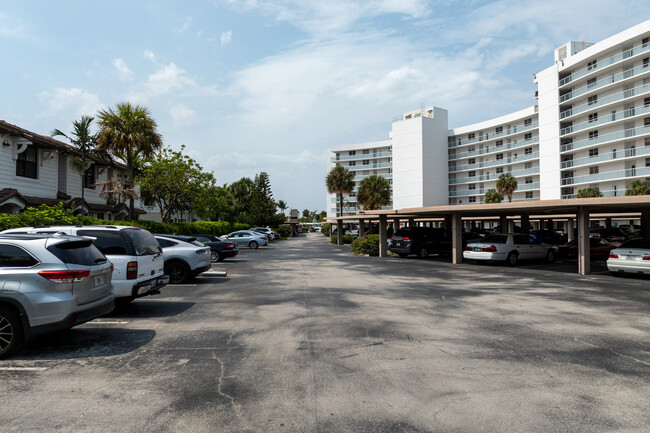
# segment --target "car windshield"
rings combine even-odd
[[[489,235],[484,238],[481,242],[482,243],[489,243],[506,244],[507,242],[507,235],[493,234],[494,235]]]
[[[106,263],[107,259],[99,250],[99,249],[92,244],[92,240],[88,240],[86,241],[76,241],[59,243],[47,247],[48,250],[64,263],[69,264],[73,264],[89,266]]]
[[[145,230],[137,229],[127,229],[123,231],[133,244],[137,255],[139,256],[157,254],[163,251],[157,241],[152,234]]]
[[[646,249],[650,249],[650,239],[634,239],[625,242],[621,244],[620,248],[633,248]]]

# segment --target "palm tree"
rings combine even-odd
[[[357,197],[358,202],[363,205],[364,210],[375,210],[390,203],[390,184],[384,177],[377,175],[371,175],[361,180]]]
[[[102,110],[98,114],[98,121],[100,129],[97,138],[98,147],[109,151],[120,158],[126,163],[128,175],[128,187],[134,188],[135,182],[135,156],[139,152],[142,158],[151,158],[162,146],[162,137],[157,131],[157,125],[147,108],[125,102],[116,104],[115,109]],[[134,198],[131,196],[129,209],[130,219],[134,220]]]
[[[353,191],[354,185],[354,174],[342,166],[337,165],[330,171],[326,177],[326,186],[329,193],[338,195],[341,216],[343,215],[344,195]]]
[[[512,200],[512,196],[513,192],[517,189],[517,180],[509,173],[503,173],[498,179],[496,183],[496,188],[499,193],[508,197],[510,203]]]
[[[284,215],[286,209],[288,209],[288,206],[286,202],[282,200],[280,200],[277,202],[277,206],[281,211]]]
[[[496,189],[492,188],[486,191],[484,201],[486,203],[500,203],[503,199],[503,197]]]
[[[634,181],[629,184],[626,190],[626,196],[643,195],[650,195],[650,185],[647,180],[639,180]]]
[[[77,120],[73,121],[73,131],[68,135],[58,129],[54,129],[51,133],[51,137],[62,136],[68,139],[82,154],[79,166],[79,169],[82,180],[81,196],[82,202],[85,198],[84,191],[84,177],[86,169],[86,156],[95,149],[96,143],[96,135],[91,132],[90,128],[94,118],[92,117],[83,115]]]
[[[584,198],[603,197],[603,193],[600,191],[598,187],[588,187],[586,188],[580,189],[577,193],[576,198]]]

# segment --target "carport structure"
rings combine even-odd
[[[379,222],[379,257],[387,257],[387,230],[389,221],[393,222],[398,229],[402,221],[408,221],[409,225],[434,223],[452,230],[452,263],[457,264],[462,262],[462,235],[464,222],[473,220],[490,219],[499,219],[502,232],[513,231],[514,221],[519,220],[523,234],[529,232],[530,220],[561,221],[566,225],[569,240],[573,235],[574,228],[577,224],[578,254],[578,271],[582,276],[590,273],[590,250],[589,245],[590,217],[596,216],[607,221],[614,219],[641,219],[641,237],[650,238],[650,196],[645,196],[634,196],[570,199],[498,203],[437,206],[391,210],[361,211],[356,214],[328,219],[338,224],[338,244],[342,244],[342,231],[344,222],[359,222],[359,236],[361,236],[366,222]]]

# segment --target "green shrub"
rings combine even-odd
[[[352,235],[344,235],[342,236],[343,240],[343,243],[346,244],[352,244],[352,243],[354,240],[354,236]],[[336,235],[330,237],[330,243],[332,244],[336,244],[337,242],[337,237]]]
[[[291,230],[290,226],[286,225],[282,225],[275,229],[275,231],[279,233],[282,238],[286,238],[291,236]]]
[[[355,255],[362,255],[379,256],[379,234],[372,234],[370,235],[365,235],[362,237],[355,239],[352,243],[352,253]]]
[[[330,234],[331,224],[327,223],[323,225],[322,224],[321,232],[323,236],[330,236]]]

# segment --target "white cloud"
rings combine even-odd
[[[125,81],[133,80],[133,73],[122,59],[116,57],[112,63],[116,69],[120,78]]]
[[[134,86],[128,94],[126,98],[138,103],[145,103],[152,97],[164,95],[183,90],[196,87],[196,82],[187,76],[186,71],[172,62],[165,66],[162,66],[156,71],[148,76],[146,82]]]
[[[187,17],[184,22],[182,26],[179,30],[179,32],[184,32],[189,29],[190,26],[192,21],[192,17]]]
[[[153,52],[149,50],[145,50],[143,55],[145,56],[143,57],[155,63],[157,63],[156,57],[154,53]]]
[[[230,30],[221,33],[221,39],[220,37],[221,45],[224,46],[230,44],[232,36],[232,31]]]
[[[102,106],[97,95],[82,89],[76,88],[57,88],[50,92],[44,91],[38,95],[41,104],[45,106],[46,110],[41,116],[46,116],[55,115],[63,111],[68,111],[74,113],[75,118],[82,115],[91,115],[97,112]]]
[[[195,121],[196,115],[195,111],[183,104],[177,104],[170,110],[170,114],[173,119],[175,126],[184,126],[192,124]]]

